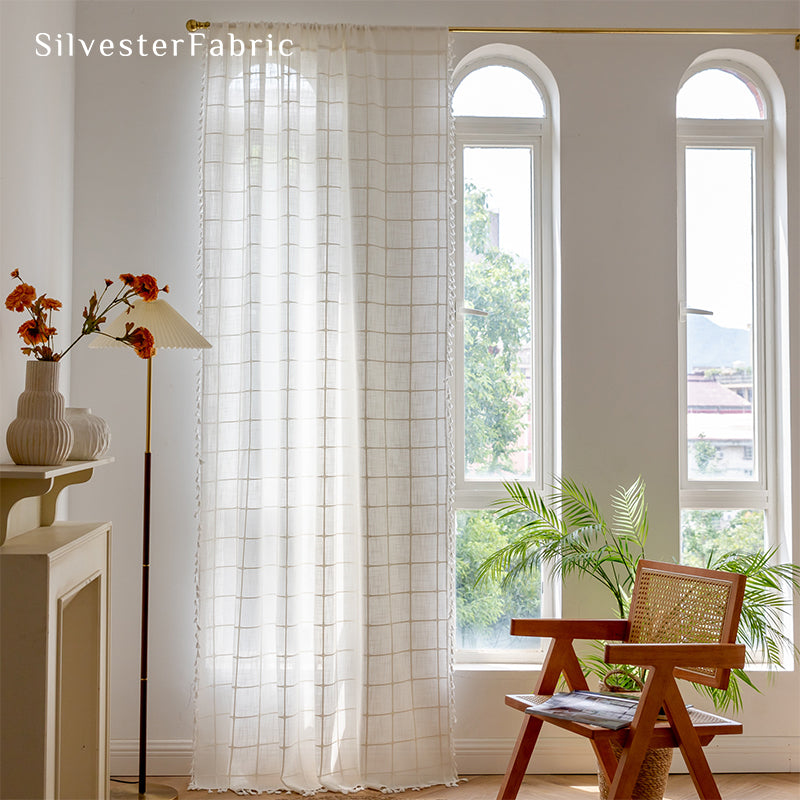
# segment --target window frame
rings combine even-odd
[[[529,148],[531,152],[532,188],[532,260],[531,267],[533,359],[534,448],[533,457],[534,479],[519,481],[525,486],[542,492],[546,485],[546,475],[553,475],[556,458],[556,340],[556,320],[555,262],[552,203],[548,200],[553,197],[551,105],[547,93],[533,72],[523,64],[506,58],[482,58],[453,78],[456,88],[469,73],[487,66],[506,66],[520,71],[533,82],[544,102],[545,116],[540,118],[454,116],[454,147],[455,167],[453,211],[454,215],[456,304],[454,389],[456,460],[455,488],[457,508],[476,510],[487,507],[502,494],[502,480],[466,480],[465,475],[464,431],[464,347],[463,150],[470,147]]]
[[[764,119],[727,119],[677,118],[678,260],[679,334],[679,486],[681,511],[711,509],[729,510],[752,509],[762,510],[765,515],[765,548],[779,547],[782,540],[781,504],[776,500],[775,487],[779,485],[780,450],[777,446],[780,396],[778,344],[780,338],[779,301],[773,240],[774,208],[773,114],[768,93],[756,74],[737,61],[709,60],[700,63],[684,77],[681,85],[698,73],[710,69],[723,69],[736,75],[759,94],[764,106]],[[687,388],[687,311],[686,241],[686,151],[696,149],[748,149],[752,151],[753,197],[753,318],[754,392],[753,401],[756,477],[752,480],[690,480],[688,475]]]
[[[550,477],[556,473],[560,420],[557,389],[559,372],[557,255],[555,231],[554,186],[553,107],[549,94],[534,71],[526,64],[511,58],[487,56],[472,60],[462,69],[457,69],[453,77],[454,93],[467,74],[487,66],[507,66],[519,71],[532,81],[543,101],[544,117],[498,117],[454,116],[452,154],[454,159],[452,211],[454,224],[456,322],[454,337],[455,356],[453,393],[455,458],[454,512],[486,510],[504,494],[501,480],[469,480],[465,479],[464,332],[464,221],[463,216],[464,150],[471,147],[526,148],[531,152],[532,228],[531,270],[532,352],[533,451],[532,456],[534,480],[519,480],[522,485],[537,491],[545,491]],[[537,648],[513,649],[454,650],[457,665],[497,663],[541,663],[545,654],[541,644]],[[541,616],[558,616],[560,612],[560,582],[549,567],[542,565]]]

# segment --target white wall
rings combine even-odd
[[[721,46],[718,37],[626,38],[513,35],[500,38],[532,49],[549,67],[559,85],[562,118],[563,364],[563,470],[594,486],[599,495],[642,472],[648,481],[653,527],[653,556],[675,556],[677,535],[677,336],[674,94],[683,71],[699,53]],[[106,275],[149,270],[172,286],[171,302],[191,320],[197,308],[198,187],[197,128],[201,65],[186,53],[176,58],[76,58],[74,311]],[[382,24],[790,27],[800,25],[800,6],[795,2],[504,2],[321,2],[198,2],[78,2],[77,34],[85,38],[180,37],[186,18],[351,21]],[[190,354],[166,352],[157,356],[155,370],[151,654],[151,771],[187,771],[192,712],[195,509],[194,461],[195,365]],[[72,497],[73,518],[113,519],[112,744],[115,770],[134,769],[128,754],[137,735],[139,576],[144,370],[131,353],[80,349],[72,363],[72,399],[74,405],[90,405],[111,423],[115,461]],[[503,693],[531,688],[531,671],[484,668],[459,670],[456,681],[458,751],[464,771],[502,770],[519,722],[502,704]],[[724,745],[717,764],[727,769],[797,769],[800,752],[800,687],[795,673],[780,676],[759,700],[750,698],[743,716],[747,735]],[[767,59],[782,79],[790,105],[790,219],[798,220],[798,116],[800,112],[800,57],[789,38],[725,39],[724,46],[753,49]],[[590,760],[553,737],[539,770],[591,770]],[[585,613],[593,604],[593,590],[571,585],[565,600],[566,613]],[[791,307],[798,307],[798,231],[790,231]],[[800,474],[797,434],[792,446],[795,474]],[[794,431],[800,431],[798,400],[794,400]],[[487,40],[463,38],[460,50]]]
[[[72,30],[75,23],[75,2],[30,3],[23,0],[4,0],[0,5],[0,294],[4,300],[16,283],[8,276],[13,268],[20,268],[24,280],[64,303],[64,308],[56,314],[59,349],[67,347],[71,330],[74,64],[43,60],[34,55],[33,36],[50,25]],[[26,358],[18,351],[22,343],[15,332],[25,317],[3,310],[0,316],[0,425],[3,434],[16,413],[16,399],[24,387]],[[70,362],[65,359],[61,371],[61,387],[68,399]],[[9,461],[4,434],[0,446],[0,461]]]
[[[151,273],[171,287],[169,302],[192,322],[199,302],[195,271],[199,239],[198,180],[199,59],[111,58],[76,58],[75,298],[83,300],[108,277],[115,280],[122,273]],[[195,539],[195,355],[186,351],[165,351],[157,355],[153,368],[151,603],[149,706],[149,734],[156,757],[149,762],[153,773],[176,747],[184,754],[192,731],[194,556]],[[113,520],[112,548],[111,721],[112,755],[135,751],[138,728],[142,489],[145,414],[145,363],[131,351],[82,349],[73,363],[73,404],[90,406],[110,423],[115,464],[96,473],[84,499],[73,495],[72,517],[94,517]],[[169,4],[142,3],[78,4],[77,32],[85,39],[185,36],[185,12]],[[113,759],[112,769],[136,772],[134,759]]]

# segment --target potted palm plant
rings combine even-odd
[[[547,497],[516,482],[504,483],[507,496],[495,504],[495,513],[499,518],[520,522],[512,540],[485,559],[478,570],[478,583],[492,579],[506,585],[545,563],[561,576],[582,575],[592,578],[608,590],[620,618],[627,618],[638,561],[647,555],[648,517],[644,482],[640,477],[629,487],[619,487],[611,496],[612,517],[607,520],[591,491],[569,478],[557,479]],[[783,618],[789,611],[793,592],[800,592],[800,565],[772,563],[776,552],[741,552],[734,550],[709,554],[705,567],[745,574],[747,580],[737,639],[747,647],[749,662],[765,664],[770,670],[780,668],[787,657],[797,660],[800,653],[784,633]],[[613,667],[602,660],[602,643],[596,643],[592,651],[580,659],[585,675],[597,678],[602,688],[614,691],[636,691],[644,685],[644,667]],[[662,797],[673,751],[656,749],[649,752],[640,774],[641,797]],[[741,708],[743,684],[759,691],[744,669],[733,669],[727,690],[697,686],[711,698],[717,710]],[[600,771],[601,797],[607,796],[608,788]]]
[[[644,482],[640,476],[631,486],[618,488],[611,496],[612,516],[607,520],[591,491],[570,478],[557,479],[547,497],[516,482],[505,483],[506,497],[495,503],[495,513],[501,518],[519,520],[516,536],[509,543],[486,558],[478,569],[478,582],[492,578],[506,584],[541,564],[548,564],[559,576],[582,575],[592,578],[609,591],[620,619],[627,617],[638,561],[645,556],[649,524]],[[744,574],[748,577],[737,639],[747,647],[749,663],[760,663],[773,670],[781,667],[787,657],[800,660],[800,653],[784,632],[783,620],[791,606],[793,592],[800,592],[800,565],[773,563],[776,551],[744,552],[732,551],[711,553],[704,567]],[[736,669],[732,671],[729,689],[722,691],[703,687],[718,710],[739,710],[743,685],[759,690],[744,670]],[[603,680],[611,668],[597,655],[588,655],[581,660],[584,671]],[[643,676],[631,670],[632,680],[620,679],[622,689],[634,689]]]

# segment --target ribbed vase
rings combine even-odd
[[[65,417],[65,400],[58,390],[60,369],[60,362],[32,360],[27,362],[25,389],[18,399],[17,416],[8,427],[6,441],[9,453],[14,462],[19,465],[59,466],[67,460],[73,445],[73,432]]]
[[[110,433],[108,424],[101,418],[91,413],[91,408],[66,408],[66,419],[73,431],[74,440],[71,452],[69,456],[69,460],[96,460],[106,453],[110,444]]]

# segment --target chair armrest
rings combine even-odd
[[[610,664],[624,664],[654,667],[664,665],[688,668],[703,667],[740,668],[744,666],[746,647],[740,644],[698,643],[624,643],[620,644],[606,644],[603,659]]]
[[[600,639],[623,640],[627,636],[628,621],[618,619],[578,620],[572,619],[511,619],[510,635],[521,636],[535,636],[549,638],[574,639]]]

